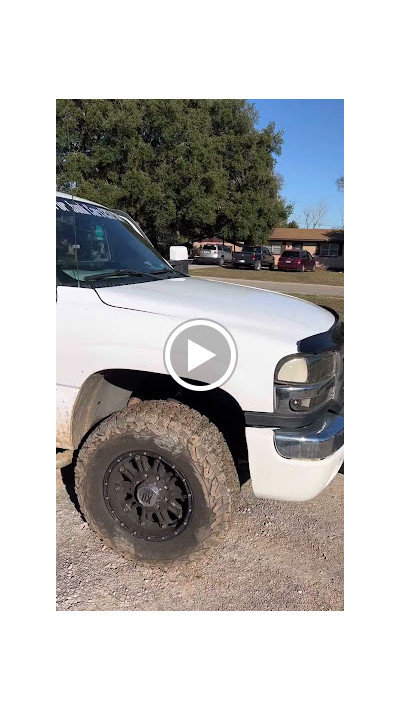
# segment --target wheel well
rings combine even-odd
[[[126,406],[131,397],[136,397],[142,400],[175,400],[187,405],[208,418],[222,432],[233,457],[241,484],[249,478],[247,445],[246,443],[244,414],[238,402],[227,392],[219,388],[204,392],[196,392],[180,387],[169,375],[130,370],[108,370],[91,375],[82,386],[76,401],[72,416],[72,433],[73,445],[75,450],[90,430],[104,418]]]

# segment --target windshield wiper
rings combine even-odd
[[[148,272],[144,272],[126,269],[118,269],[113,271],[101,273],[99,274],[86,276],[84,279],[86,281],[93,281],[105,279],[112,277],[134,276],[145,277],[149,277],[157,280],[159,277],[155,275],[158,273]]]
[[[151,272],[151,274],[166,274],[164,273],[178,274],[186,277],[189,275],[175,268],[164,268],[164,269]]]

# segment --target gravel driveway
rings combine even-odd
[[[137,567],[108,550],[82,519],[73,502],[73,475],[70,467],[63,471],[63,479],[57,471],[57,610],[343,610],[343,478],[341,474],[314,500],[301,503],[273,502],[255,499],[248,481],[242,489],[241,505],[234,525],[223,543],[212,557],[178,571],[162,572],[145,567]]]

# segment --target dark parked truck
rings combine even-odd
[[[274,268],[274,259],[268,247],[261,245],[256,246],[244,245],[242,252],[233,252],[232,257],[232,266],[238,268],[242,267],[256,270],[260,270],[262,266],[268,267],[272,271]]]

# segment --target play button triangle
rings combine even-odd
[[[208,361],[217,355],[213,352],[193,341],[188,338],[187,345],[188,351],[188,355],[187,359],[188,365],[187,369],[189,373],[190,372],[201,365]]]

